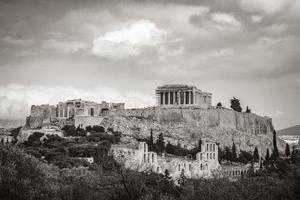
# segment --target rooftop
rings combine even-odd
[[[157,88],[158,90],[163,89],[185,89],[189,88],[190,89],[194,88],[197,89],[197,87],[192,85],[182,84],[164,84],[166,85],[158,86]]]

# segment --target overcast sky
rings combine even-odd
[[[230,99],[234,96],[240,99],[243,109],[248,105],[256,114],[272,116],[275,128],[279,129],[300,123],[300,0],[159,0],[155,1],[121,0],[96,1],[56,0],[0,0],[0,118],[23,118],[29,114],[31,104],[54,103],[62,100],[77,98],[99,101],[125,102],[128,107],[140,107],[155,105],[154,89],[159,85],[167,83],[183,83],[196,85],[199,89],[213,93],[213,104],[220,102],[229,108]]]

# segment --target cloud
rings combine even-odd
[[[208,10],[205,12],[197,13],[190,15],[189,20],[192,24],[197,25],[203,26],[203,24],[210,22],[217,25],[221,25],[225,27],[237,27],[241,26],[241,22],[235,18],[232,14],[220,12],[212,12]]]
[[[211,16],[212,21],[218,24],[226,26],[226,25],[233,26],[237,27],[241,25],[239,21],[233,16],[228,14],[222,13],[212,13]]]
[[[86,100],[90,100],[98,102],[104,101],[113,102],[124,102],[126,107],[126,108],[139,107],[144,107],[154,105],[155,101],[153,97],[145,94],[134,91],[130,91],[122,92],[117,89],[109,87],[101,86],[95,87],[88,90],[84,89],[80,89],[72,87],[57,87],[43,86],[31,85],[27,86],[18,84],[10,84],[6,86],[0,86],[0,118],[20,118],[24,117],[29,114],[31,105],[50,104],[56,104],[60,101],[64,101],[69,99],[80,98]]]
[[[166,35],[166,31],[158,28],[154,22],[147,20],[139,20],[124,28],[120,30],[108,32],[102,36],[98,37],[94,39],[93,44],[92,53],[97,56],[104,58],[114,58],[119,59],[124,58],[130,56],[137,56],[141,54],[141,48],[145,46],[152,47],[156,46],[163,43]]]
[[[64,54],[70,54],[78,52],[78,51],[87,49],[87,45],[85,43],[78,41],[56,40],[58,39],[49,39],[44,42],[43,47],[50,50],[54,50],[56,52]]]
[[[7,36],[0,38],[0,41],[4,42],[8,44],[14,45],[25,46],[23,47],[28,46],[29,46],[33,44],[34,42],[35,41],[31,39],[15,38],[10,36]]]
[[[241,0],[240,7],[246,11],[253,13],[268,14],[273,14],[276,12],[277,12],[283,8],[289,1],[290,0]]]
[[[283,114],[280,110],[276,110],[273,116],[275,117],[279,117],[283,115]]]

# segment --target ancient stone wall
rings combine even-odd
[[[210,108],[208,109],[196,107],[186,107],[178,108],[174,107],[169,108],[147,107],[149,108],[133,109],[128,109],[117,112],[116,113],[124,116],[140,118],[150,119],[158,121],[163,124],[174,123],[185,123],[192,126],[211,128],[216,127],[225,128],[229,128],[237,130],[254,134],[271,134],[273,131],[272,119],[267,117],[262,117],[252,113],[236,112],[232,110],[223,108],[222,109],[216,108]]]
[[[154,171],[158,173],[164,173],[167,169],[169,172],[171,177],[175,180],[179,178],[182,173],[184,173],[186,177],[193,178],[197,178],[204,177],[208,178],[212,176],[215,171],[220,171],[221,167],[218,161],[217,154],[218,151],[217,148],[212,148],[212,144],[216,145],[215,143],[203,141],[203,146],[203,150],[197,154],[197,160],[188,159],[188,158],[169,155],[165,156],[166,155],[160,156],[153,152],[148,150],[148,146],[145,142],[141,142],[138,144],[138,148],[131,148],[127,146],[117,145],[112,145],[110,152],[118,162],[122,163],[125,167],[140,171],[145,171],[149,170]],[[217,155],[214,157],[210,156],[213,154]],[[208,145],[208,148],[204,148]]]
[[[103,117],[98,117],[100,116],[95,117],[89,116],[75,116],[74,119],[74,123],[75,127],[81,126],[79,127],[84,128],[87,126],[91,126],[100,125],[101,121],[102,123]]]
[[[52,112],[54,112],[54,107],[47,104],[45,105],[32,105],[31,108],[31,114],[26,120],[26,126],[32,128],[38,128],[44,125],[46,125],[50,124],[51,119],[51,115],[52,116],[57,114]]]

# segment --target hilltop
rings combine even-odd
[[[300,125],[296,125],[294,126],[293,126],[279,130],[280,131],[277,131],[278,136],[285,135],[300,136]]]

